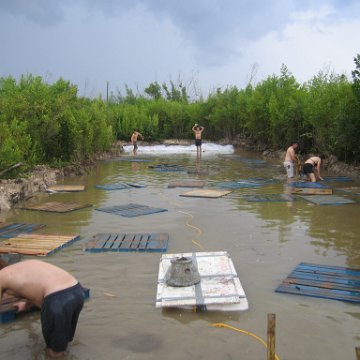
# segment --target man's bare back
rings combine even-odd
[[[78,283],[78,282],[73,276],[62,269],[45,262],[37,260],[26,260],[3,268],[0,272],[0,292],[6,292],[26,298],[30,302],[40,308],[42,304],[44,297],[54,292],[68,288]]]

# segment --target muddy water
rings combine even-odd
[[[293,360],[314,359],[322,360],[355,359],[355,347],[360,345],[360,306],[338,301],[275,293],[273,289],[301,262],[345,266],[360,268],[359,205],[321,206],[304,201],[289,203],[257,203],[244,201],[241,194],[286,193],[284,170],[279,162],[260,164],[246,163],[241,159],[254,158],[255,154],[241,153],[231,154],[205,153],[198,163],[193,153],[177,154],[138,154],[138,157],[152,162],[109,161],[100,163],[88,177],[69,179],[66,184],[86,184],[86,191],[72,194],[39,194],[28,201],[36,203],[50,201],[69,201],[83,204],[91,203],[93,207],[61,215],[51,213],[14,209],[7,215],[6,222],[45,223],[44,233],[80,234],[81,240],[44,259],[73,273],[92,293],[81,314],[74,342],[69,347],[68,359],[248,359],[253,360],[266,359],[266,350],[259,340],[249,335],[225,328],[211,327],[212,323],[224,323],[267,340],[267,313],[276,313],[276,349],[280,358]],[[90,253],[83,250],[91,236],[100,232],[167,232],[170,236],[168,253],[199,251],[229,251],[249,301],[249,310],[241,313],[226,312],[204,313],[179,310],[163,311],[155,307],[156,286],[160,253]],[[44,347],[38,311],[0,326],[1,359],[44,359]],[[202,179],[211,182],[260,177],[280,180],[260,188],[235,190],[229,196],[218,199],[186,198],[179,195],[189,190],[182,188],[168,189],[168,183],[173,180]],[[127,218],[97,211],[96,207],[125,204],[130,202],[166,208],[167,212],[132,218]],[[146,185],[146,187],[112,191],[98,190],[94,185],[115,183],[120,181],[127,181]],[[183,164],[191,172],[156,172],[148,167],[157,163]],[[359,182],[347,183],[331,183],[333,187],[359,186]]]

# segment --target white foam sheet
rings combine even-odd
[[[171,254],[164,254],[160,260],[157,290],[156,307],[161,308],[174,307],[190,309],[195,306],[205,308],[211,311],[244,311],[248,309],[248,301],[233,264],[227,252],[224,251],[220,252],[202,252]],[[192,286],[182,287],[176,287],[168,286],[165,282],[165,275],[171,264],[171,260],[181,257],[191,257],[198,269],[201,279],[200,283]]]

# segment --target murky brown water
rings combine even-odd
[[[67,180],[68,184],[86,184],[86,192],[59,194],[42,194],[30,199],[35,202],[48,201],[67,201],[93,204],[93,207],[61,215],[50,213],[15,209],[7,215],[6,222],[43,223],[47,225],[43,233],[80,234],[81,240],[45,259],[73,273],[91,292],[91,297],[81,314],[74,343],[70,345],[68,359],[227,359],[266,360],[266,349],[258,340],[245,334],[224,328],[210,327],[214,323],[224,323],[255,334],[266,341],[267,313],[276,313],[276,349],[280,358],[293,360],[314,359],[322,360],[355,359],[355,347],[360,345],[360,306],[338,301],[275,293],[275,289],[300,262],[345,266],[360,268],[359,205],[319,206],[301,200],[290,203],[250,203],[241,198],[241,194],[284,193],[285,174],[280,162],[263,165],[250,165],[240,161],[240,156],[249,158],[255,155],[241,153],[233,156],[203,157],[200,165],[205,174],[200,176],[185,173],[152,171],[148,166],[157,162],[176,163],[195,169],[194,157],[173,155],[157,159],[154,163],[117,161],[101,162],[93,173],[86,177]],[[155,300],[160,253],[90,253],[82,250],[87,241],[97,232],[167,232],[170,236],[168,253],[199,251],[229,251],[249,301],[249,311],[239,313],[223,312],[203,313],[178,310],[165,311],[155,308]],[[43,359],[45,353],[38,312],[21,317],[9,324],[0,325],[1,359]],[[256,189],[237,189],[228,197],[217,199],[186,198],[178,196],[190,189],[181,188],[169,189],[168,184],[171,180],[204,179],[211,181],[233,180],[251,177],[277,178],[281,181]],[[95,207],[125,204],[130,202],[166,208],[167,212],[133,218],[126,218],[97,211]],[[95,184],[115,183],[119,181],[147,184],[147,188],[112,191],[96,190]],[[333,187],[360,186],[358,182],[348,183],[331,183]],[[190,227],[187,222],[200,229],[201,233]]]

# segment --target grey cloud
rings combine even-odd
[[[43,26],[48,26],[55,25],[60,22],[64,19],[64,13],[63,6],[67,4],[67,0],[63,0],[62,2],[55,0],[9,0],[11,1],[4,0],[0,0],[0,10],[5,11],[11,13],[15,17],[21,16],[26,18],[30,20],[35,23],[39,24]]]

